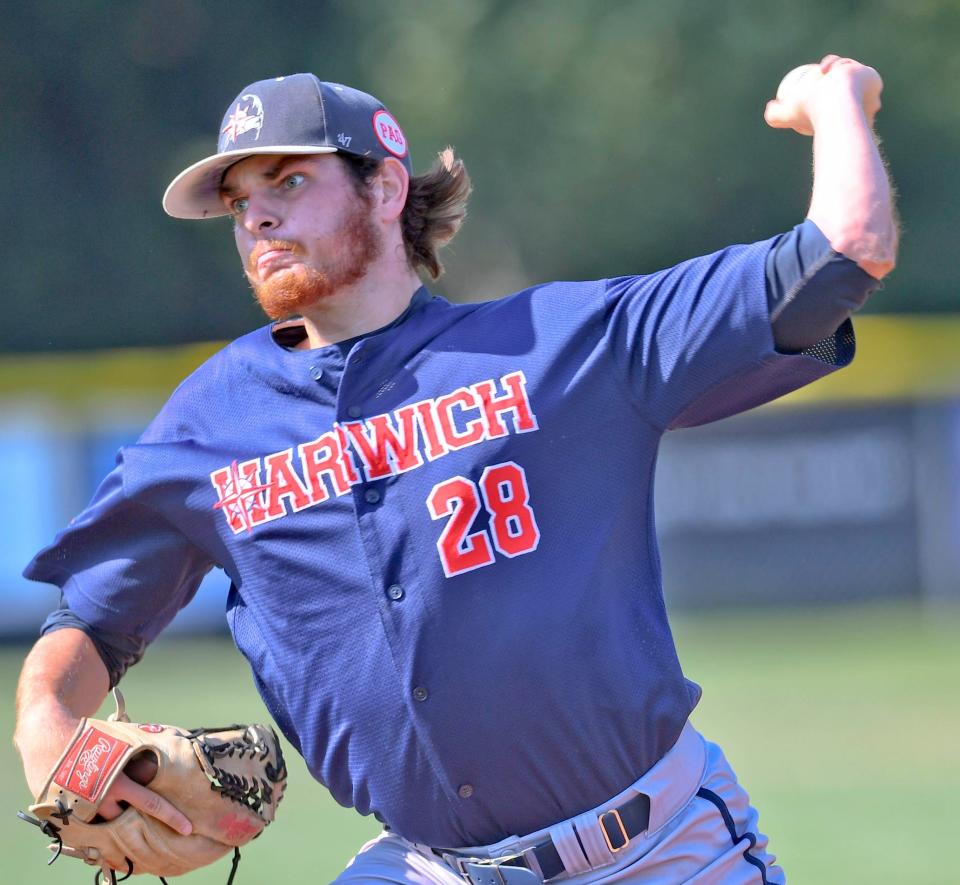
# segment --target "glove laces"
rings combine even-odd
[[[16,811],[17,817],[21,820],[39,828],[43,834],[52,840],[51,846],[56,845],[55,853],[47,862],[48,866],[54,863],[61,855],[63,843],[60,833],[61,828],[49,821],[42,821],[22,811]],[[123,877],[117,878],[116,871],[110,869],[106,871],[102,868],[97,870],[94,875],[94,885],[118,885],[130,877],[133,873],[133,862],[126,856],[127,870]],[[231,866],[226,885],[233,885],[241,857],[239,849],[235,845]],[[59,812],[65,824],[73,809],[67,809],[58,801]],[[169,885],[165,877],[158,876],[159,881],[165,885]],[[104,875],[108,875],[108,879],[104,879]]]
[[[133,873],[133,864],[131,860],[125,857],[127,865],[127,873],[118,879],[115,870],[107,870],[109,877],[106,881],[104,878],[104,869],[97,870],[94,875],[94,885],[113,885],[118,885],[130,877]],[[232,860],[231,869],[227,880],[226,885],[233,885],[234,879],[241,858],[239,848],[234,846],[234,852]],[[159,881],[165,885],[169,885],[165,877],[158,876]]]

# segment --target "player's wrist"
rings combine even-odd
[[[817,90],[809,96],[804,109],[814,131],[822,131],[828,127],[856,125],[869,123],[861,96],[855,84],[849,81],[843,81]]]
[[[880,107],[880,97],[883,86],[882,79],[875,69],[852,61],[846,61],[830,68],[813,86],[806,97],[806,112],[812,124],[827,125],[835,121],[845,125],[864,121],[871,126],[874,118]]]
[[[51,769],[60,757],[81,720],[60,704],[51,701],[46,704],[39,704],[19,717],[13,739],[14,744],[20,755],[28,788],[34,797],[43,789]]]

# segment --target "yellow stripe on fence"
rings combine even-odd
[[[212,354],[222,347],[223,343],[204,343],[191,345],[151,348],[132,348],[70,353],[8,355],[0,358],[0,397],[38,396],[48,400],[72,402],[116,396],[142,396],[164,400],[184,378]]]
[[[960,315],[925,315],[919,316],[869,315],[855,319],[857,354],[851,366],[782,399],[783,404],[812,404],[836,402],[951,398],[960,394]]]
[[[946,398],[960,395],[960,315],[934,315],[912,316],[868,315],[855,320],[859,350],[852,366],[779,401],[786,406],[838,402]],[[165,398],[184,377],[224,344],[220,342],[158,348],[135,348],[72,353],[9,355],[0,357],[0,397],[36,397],[51,401],[93,401],[116,395]]]

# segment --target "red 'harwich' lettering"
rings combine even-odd
[[[390,415],[384,414],[377,415],[364,422],[352,422],[342,425],[354,444],[363,464],[367,479],[372,480],[403,472],[422,465],[423,460],[417,448],[416,413],[408,407],[395,412],[399,425],[399,431]]]
[[[487,437],[492,439],[506,435],[508,431],[500,416],[506,413],[513,413],[514,432],[523,433],[537,430],[537,424],[532,412],[525,388],[525,378],[522,372],[516,372],[502,377],[501,382],[508,392],[505,396],[497,397],[494,392],[494,384],[492,380],[478,382],[474,387],[483,405],[483,410],[486,421]]]
[[[527,394],[524,372],[516,371],[499,378],[499,386],[493,378],[481,381],[436,398],[406,405],[390,413],[377,414],[367,419],[335,424],[331,429],[315,439],[275,453],[217,469],[209,475],[218,498],[213,508],[222,510],[232,533],[250,532],[260,524],[324,502],[332,495],[345,495],[360,481],[357,464],[361,465],[367,481],[411,471],[450,452],[513,433],[528,433],[539,428]]]
[[[309,492],[293,468],[293,449],[288,449],[281,452],[270,455],[265,458],[266,474],[266,519],[272,519],[285,515],[285,499],[288,499],[294,512],[301,510],[311,503]]]
[[[229,467],[219,469],[211,474],[211,481],[218,494],[218,502],[214,505],[214,509],[222,509],[231,529],[235,534],[245,530],[249,532],[254,526],[264,522],[265,512],[261,497],[262,493],[267,487],[260,483],[261,462],[259,458],[238,464],[235,460]]]
[[[482,419],[478,417],[464,421],[465,430],[461,433],[457,431],[453,411],[455,406],[463,413],[475,410],[479,413],[479,404],[472,389],[462,388],[436,400],[435,410],[443,440],[448,450],[456,450],[475,444],[484,438],[485,431]]]
[[[447,453],[449,449],[444,446],[439,436],[438,424],[435,413],[435,400],[425,400],[403,408],[414,411],[418,418],[423,440],[426,444],[425,455],[431,461]]]
[[[342,435],[338,428],[300,446],[300,456],[303,469],[311,493],[311,504],[318,504],[330,497],[322,477],[327,476],[335,495],[339,496],[346,493],[357,478],[348,457],[345,457]]]

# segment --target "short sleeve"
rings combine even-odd
[[[90,505],[46,548],[31,561],[23,573],[26,578],[59,586],[71,611],[93,627],[151,642],[195,593],[203,577],[214,563],[154,509],[125,495],[123,478],[124,464],[122,451],[115,467],[99,487]]]
[[[846,320],[834,335],[799,354],[781,354],[775,350],[768,306],[766,258],[776,238],[752,244],[733,246],[650,275],[607,280],[606,298],[608,343],[642,414],[655,426],[664,429],[701,424],[732,415],[784,395],[851,362],[855,345],[852,324]]]

